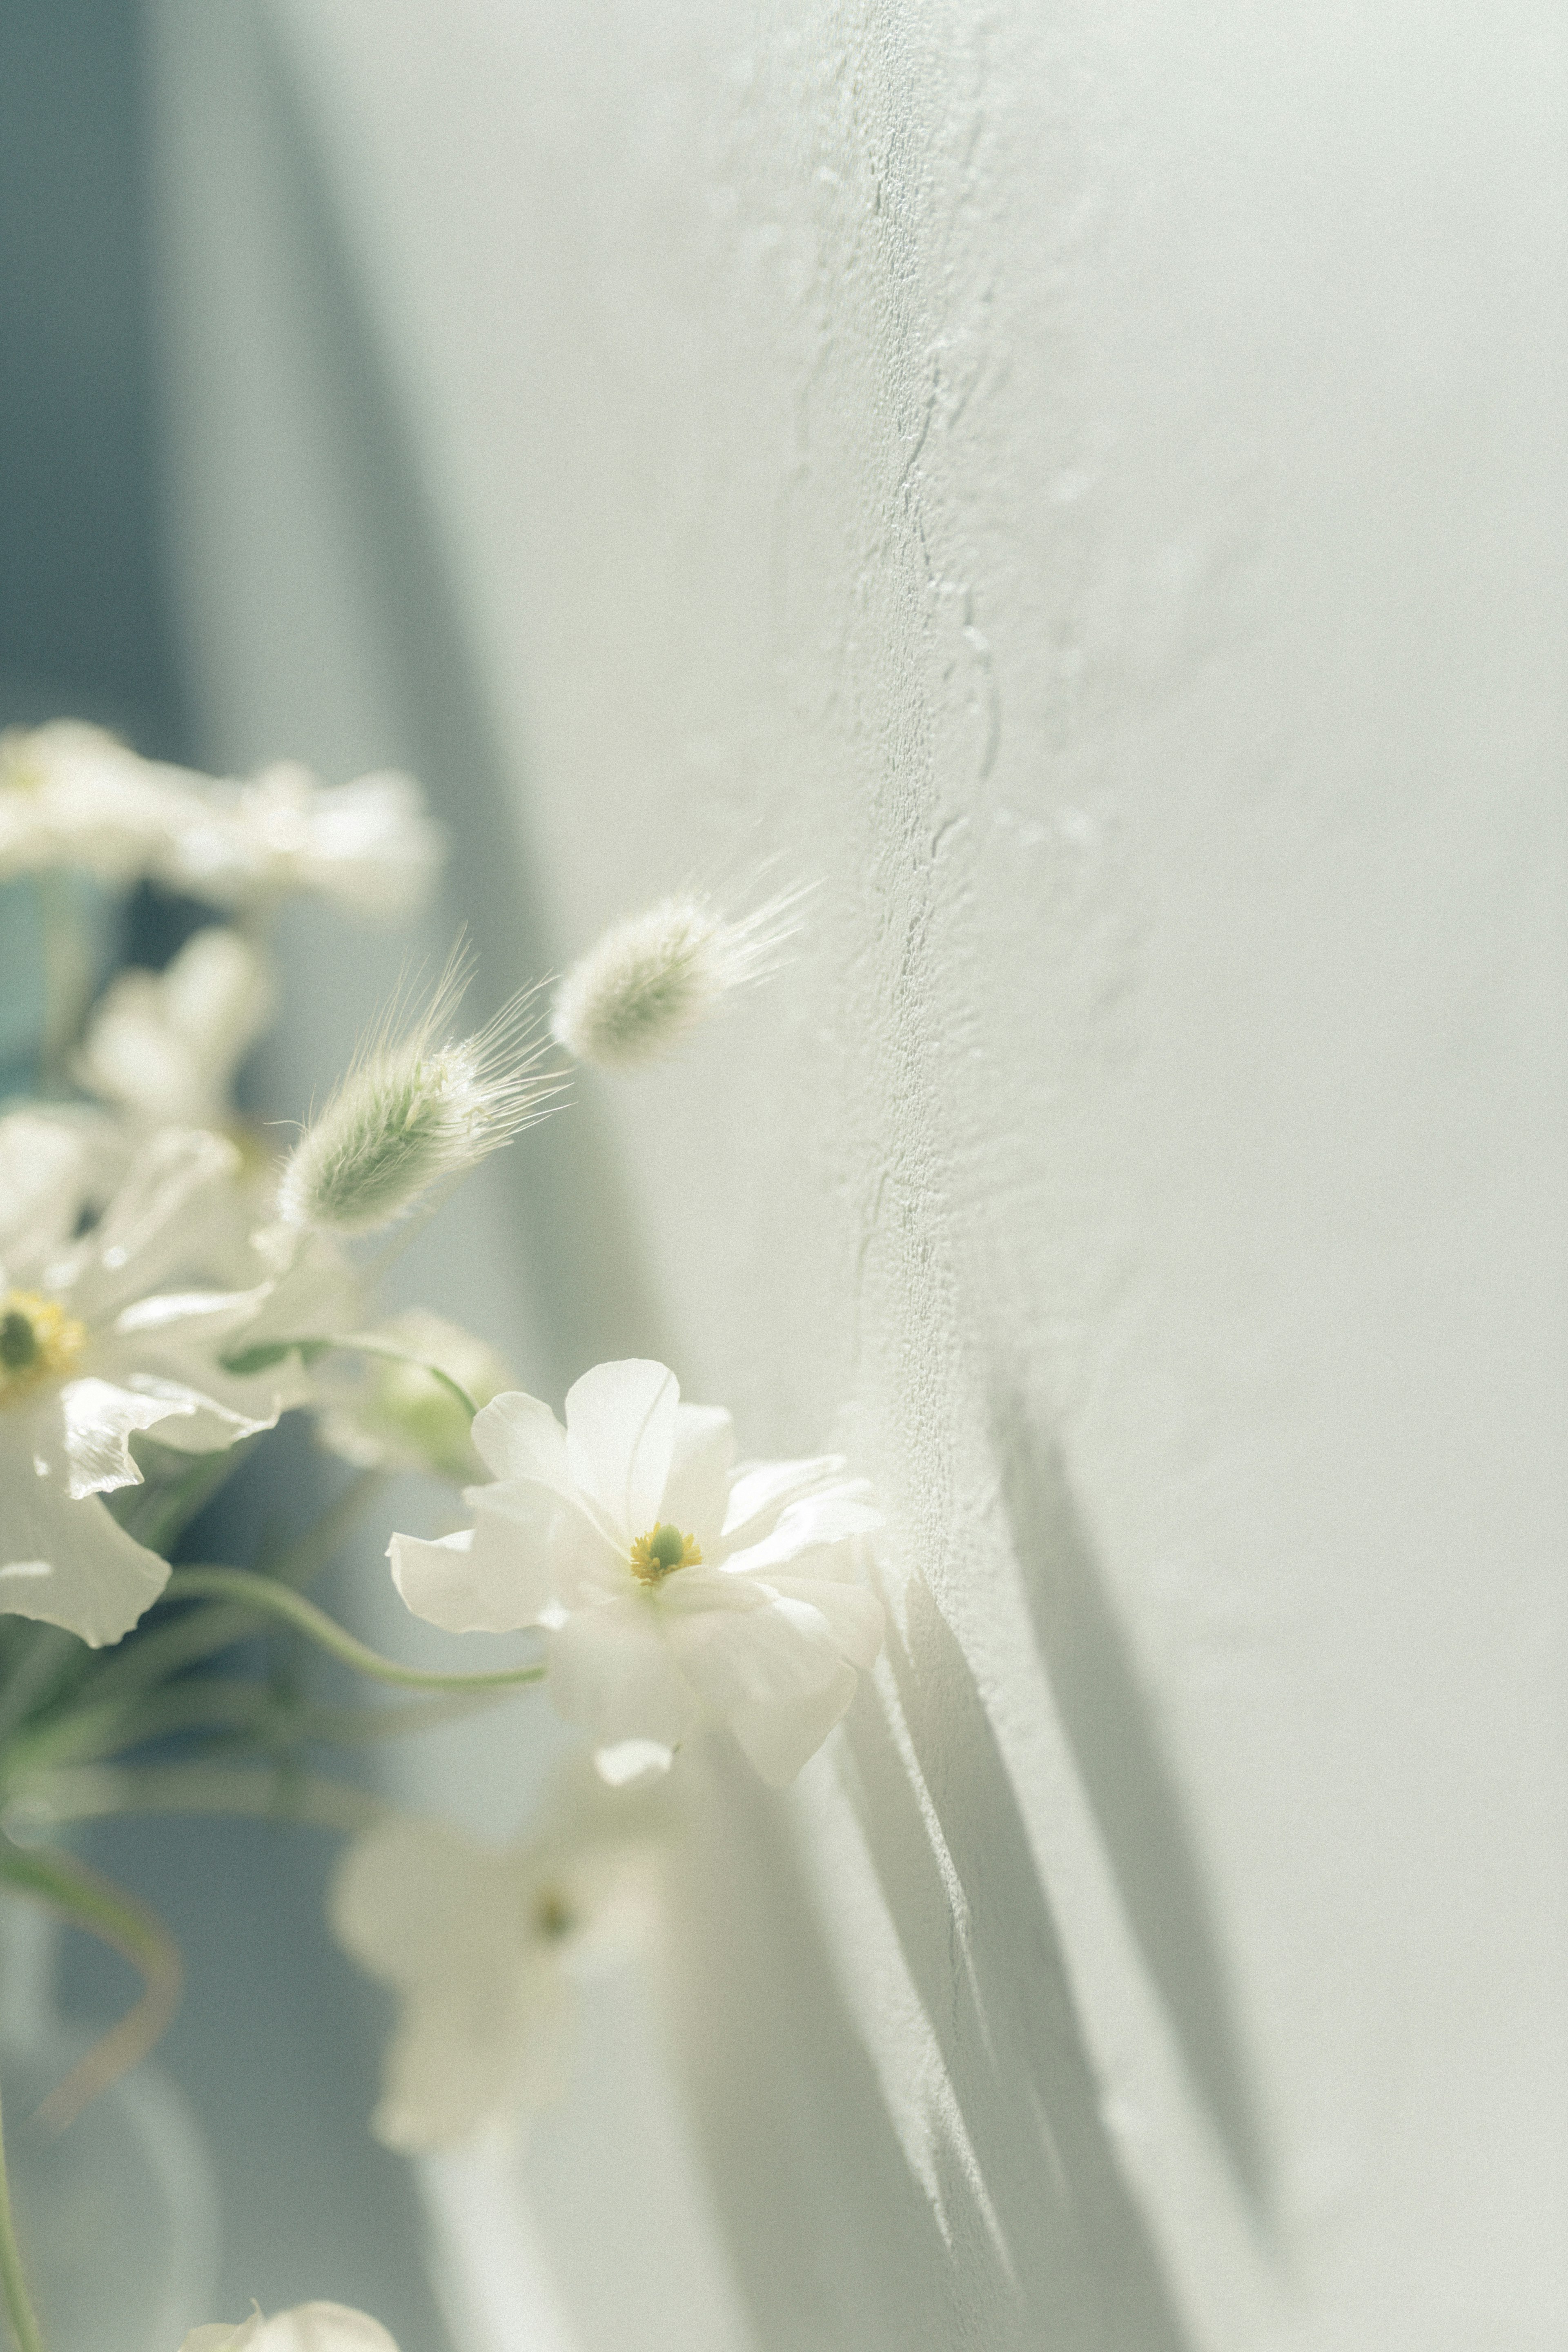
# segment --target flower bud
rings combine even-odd
[[[540,1116],[561,1083],[537,1068],[544,1045],[528,992],[513,1000],[481,1032],[453,1044],[443,1038],[467,984],[468,970],[457,960],[450,963],[427,1008],[400,1041],[389,1037],[400,1012],[395,1003],[320,1118],[306,1130],[286,1164],[279,1187],[279,1212],[288,1224],[353,1237],[377,1231],[405,1213],[439,1181],[460,1175]]]
[[[630,1068],[653,1058],[673,1045],[730,991],[765,977],[776,966],[777,953],[797,929],[791,918],[802,893],[781,894],[742,921],[726,921],[696,898],[675,896],[612,927],[561,982],[554,996],[551,1027],[554,1038],[576,1059],[608,1069]]]

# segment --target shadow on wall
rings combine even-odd
[[[671,1987],[686,2062],[715,2164],[715,2189],[766,2352],[986,2347],[986,2352],[1181,2352],[1187,2340],[1153,2242],[1121,2171],[1071,1989],[1061,1937],[999,1745],[968,1663],[925,1583],[914,1581],[888,1644],[896,1704],[929,1805],[921,1804],[885,1695],[868,1680],[844,1727],[846,1779],[884,1903],[954,2098],[968,2148],[949,2139],[937,2148],[937,2205],[908,2158],[817,1925],[784,1809],[710,1755]],[[1177,1794],[1054,1444],[1033,1424],[1015,1391],[993,1393],[993,1426],[1005,1518],[1048,1679],[1140,1951],[1250,2211],[1268,2232],[1270,2168],[1201,1874]],[[767,2032],[749,2029],[761,2003]]]
[[[389,714],[389,756],[419,774],[452,844],[447,889],[480,953],[468,1009],[478,1022],[552,964],[558,953],[528,850],[525,782],[506,753],[414,440],[358,267],[296,80],[264,16],[225,24],[181,15],[182,34],[256,43],[251,82],[262,102],[300,317],[305,323],[320,427],[331,442],[331,466],[354,524],[353,552],[360,597],[374,639],[385,647],[397,705]],[[668,1344],[632,1236],[627,1198],[590,1087],[575,1086],[569,1104],[501,1163],[522,1233],[549,1239],[529,1252],[545,1357],[559,1393],[593,1361],[637,1352],[668,1360]]]
[[[908,2158],[817,1927],[782,1806],[710,1754],[669,1979],[680,2044],[714,2167],[714,2189],[761,2344],[777,2352],[1183,2352],[1186,2341],[1142,2219],[1120,2173],[1068,1981],[1060,1941],[995,1738],[964,1658],[928,1591],[917,1583],[909,1594],[908,1635],[889,1642],[897,1696],[967,1916],[955,1919],[944,1868],[879,1692],[868,1681],[846,1726],[849,1790],[915,1990],[935,2037],[980,2179],[951,2140],[937,2152],[939,2210]]]
[[[1138,2352],[1175,2352],[1184,2340],[1142,2219],[1126,2187],[1100,2114],[1100,2093],[1072,2000],[1061,1943],[999,1747],[965,1658],[923,1582],[907,1591],[907,1633],[889,1633],[889,1654],[901,1712],[966,1913],[955,1921],[945,1874],[879,1694],[855,1711],[849,1738],[857,1810],[906,1962],[938,2043],[994,2221],[988,2264],[970,2288],[988,2313],[987,2342]],[[991,2231],[954,2150],[944,2186],[951,2227],[977,2251]]]
[[[1050,1688],[1112,1870],[1123,1908],[1183,2055],[1256,2221],[1270,2232],[1274,2201],[1270,2163],[1207,1894],[1172,1773],[1161,1751],[1126,1641],[1107,1600],[1104,1577],[1077,1510],[1058,1443],[1037,1426],[1015,1387],[997,1383],[991,1397],[992,1434],[1010,1538]]]

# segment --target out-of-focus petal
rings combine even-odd
[[[379,1980],[404,1987],[470,1970],[488,1979],[499,1955],[517,1949],[524,1930],[524,1893],[520,1874],[509,1859],[447,1824],[398,1814],[381,1822],[351,1843],[334,1876],[328,1904],[332,1932],[353,1958]]]
[[[550,1634],[550,1690],[559,1712],[588,1731],[602,1748],[637,1738],[674,1749],[689,1732],[697,1713],[693,1693],[679,1671],[650,1605],[641,1596],[584,1608],[574,1612]]]
[[[253,2337],[242,2333],[236,2340],[237,2352],[399,2352],[394,2339],[381,2325],[364,2313],[334,2304],[316,2301],[259,2322]]]
[[[806,1459],[742,1465],[733,1475],[724,1526],[724,1540],[727,1552],[746,1547],[769,1531],[780,1513],[792,1502],[841,1476],[846,1465],[844,1456],[827,1455]]]
[[[513,1952],[485,1979],[463,1972],[443,1984],[422,1983],[405,1998],[384,2058],[383,2094],[371,2124],[383,2144],[409,2152],[453,2147],[489,2126],[502,2126],[521,2111],[548,2105],[563,2089],[572,2053],[575,2002],[572,1983],[562,1970],[539,1960],[530,1965]]]
[[[708,1707],[727,1723],[759,1775],[772,1787],[789,1783],[848,1708],[858,1685],[857,1673],[841,1656],[831,1628],[820,1612],[791,1598],[757,1609],[672,1615],[668,1622],[668,1641],[685,1675]]]
[[[100,1221],[59,1274],[71,1281],[73,1310],[90,1323],[104,1323],[124,1305],[163,1288],[170,1280],[190,1282],[205,1270],[200,1263],[205,1248],[232,1242],[232,1209],[228,1192],[242,1171],[239,1152],[226,1139],[203,1131],[165,1129],[150,1138],[135,1157]]]
[[[885,1524],[884,1516],[869,1499],[869,1488],[862,1484],[858,1487],[844,1485],[791,1504],[784,1512],[770,1533],[743,1550],[727,1538],[723,1556],[729,1568],[752,1573],[768,1573],[806,1551],[873,1532]]]
[[[663,1365],[644,1360],[628,1360],[598,1365],[574,1383],[566,1399],[567,1458],[572,1481],[603,1507],[614,1527],[629,1540],[655,1524],[664,1495],[673,1451],[679,1390],[674,1375]]]

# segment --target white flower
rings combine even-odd
[[[143,1431],[179,1454],[210,1454],[275,1423],[280,1411],[308,1392],[299,1359],[263,1349],[267,1361],[247,1378],[225,1370],[219,1359],[248,1342],[281,1285],[257,1255],[249,1291],[191,1285],[232,1279],[236,1256],[233,1194],[242,1162],[233,1145],[214,1135],[165,1129],[144,1141],[111,1176],[103,1123],[21,1111],[0,1119],[0,1610],[65,1626],[93,1646],[119,1639],[158,1595],[169,1573],[166,1562],[125,1534],[103,1503],[104,1495],[142,1480],[129,1441]]]
[[[512,1385],[510,1372],[495,1350],[468,1332],[426,1310],[412,1307],[385,1319],[363,1336],[399,1352],[407,1361],[366,1353],[349,1370],[318,1380],[320,1433],[329,1448],[359,1467],[424,1471],[462,1485],[483,1470],[471,1438],[469,1415],[451,1391],[424,1368],[433,1364],[480,1406]]]
[[[609,1069],[628,1068],[656,1056],[676,1043],[730,991],[767,976],[795,927],[791,918],[802,894],[782,894],[742,921],[728,921],[695,898],[673,897],[612,927],[560,982],[552,1003],[552,1030],[556,1041],[577,1059]]]
[[[249,782],[208,782],[195,813],[173,838],[163,877],[172,885],[218,906],[242,906],[298,891],[311,892],[377,918],[392,920],[420,907],[445,856],[442,836],[426,816],[421,789],[412,777],[392,772],[372,774],[337,787],[324,787],[297,762],[269,766]]]
[[[0,737],[0,879],[62,866],[79,868],[111,885],[124,886],[163,867],[183,829],[201,818],[202,803],[196,780],[145,761],[107,731],[81,722],[60,720],[32,730],[12,730]]]
[[[577,1981],[623,1958],[648,1932],[657,1888],[653,1841],[595,1820],[581,1801],[560,1808],[545,1835],[522,1847],[497,1850],[447,1824],[407,1817],[390,1818],[353,1843],[338,1868],[329,1901],[333,1933],[351,1956],[399,1996],[399,2014],[384,2061],[383,2094],[372,2127],[386,2145],[406,2150],[446,2148],[550,2105],[564,2087],[574,2045]]]
[[[196,2328],[186,2336],[179,2352],[398,2352],[395,2341],[380,2324],[361,2312],[333,2304],[315,2302],[266,2319],[258,2312],[243,2323],[223,2323]]]
[[[703,1708],[727,1723],[756,1769],[773,1786],[789,1782],[844,1714],[882,1641],[882,1608],[857,1579],[860,1537],[882,1524],[863,1482],[846,1480],[839,1457],[735,1466],[730,1414],[679,1403],[676,1378],[660,1364],[634,1360],[599,1366],[569,1391],[564,1431],[545,1403],[519,1392],[499,1397],[476,1417],[472,1436],[497,1484],[466,1490],[477,1526],[434,1543],[395,1535],[389,1549],[397,1587],[412,1612],[451,1631],[548,1629],[551,1689],[561,1712],[594,1734],[601,1772],[615,1780],[665,1768]]]
[[[161,973],[131,969],[116,977],[96,1007],[76,1064],[77,1079],[94,1093],[161,1125],[220,1126],[229,1117],[234,1070],[270,1018],[275,992],[265,958],[238,930],[215,925],[195,933]]]
[[[279,1213],[290,1225],[354,1237],[375,1231],[406,1213],[438,1181],[460,1175],[539,1116],[560,1082],[537,1069],[542,1049],[528,993],[512,999],[482,1031],[454,1043],[446,1034],[468,982],[468,971],[461,956],[453,957],[424,1011],[403,1036],[394,1035],[403,1011],[395,1003],[324,1110],[301,1138],[285,1167],[279,1187]]]

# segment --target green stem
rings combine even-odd
[[[51,1824],[136,1813],[213,1814],[268,1818],[350,1833],[371,1828],[393,1809],[371,1792],[287,1767],[216,1767],[202,1764],[139,1767],[97,1766],[71,1767],[41,1779],[21,1800],[18,1808]]]
[[[5,2306],[18,2352],[44,2352],[44,2338],[30,2296],[14,2223],[4,2148],[4,2122],[0,2116],[0,2289],[4,2293]]]
[[[312,1745],[352,1744],[401,1736],[469,1717],[505,1692],[460,1690],[376,1707],[318,1706],[281,1695],[261,1681],[198,1676],[116,1706],[86,1709],[58,1719],[6,1752],[0,1787],[22,1794],[43,1774],[113,1757],[151,1739],[185,1732],[231,1733],[264,1751]]]
[[[135,1692],[150,1683],[162,1684],[177,1672],[254,1633],[254,1612],[228,1606],[195,1609],[174,1622],[144,1630],[138,1626],[110,1658],[97,1669],[87,1685],[95,1705],[102,1705],[123,1691]]]
[[[543,1663],[480,1674],[453,1674],[404,1666],[370,1649],[301,1595],[272,1579],[235,1568],[181,1568],[173,1573],[163,1595],[166,1600],[195,1599],[231,1601],[287,1624],[358,1672],[383,1682],[405,1687],[447,1691],[500,1689],[543,1681],[547,1670]]]
[[[36,877],[40,921],[45,1002],[39,1069],[39,1093],[48,1098],[68,1093],[70,1055],[80,1035],[92,989],[92,955],[83,919],[79,881],[73,874],[45,872]]]

